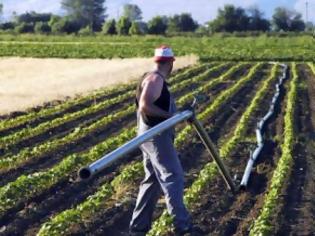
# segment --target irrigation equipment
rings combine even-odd
[[[276,85],[276,92],[272,99],[269,109],[269,110],[265,116],[257,123],[256,132],[257,145],[254,151],[250,153],[250,157],[247,163],[246,168],[241,181],[240,188],[245,189],[247,186],[248,182],[253,166],[255,162],[259,156],[264,146],[263,133],[263,129],[266,123],[274,113],[275,107],[276,104],[279,98],[281,92],[280,87],[283,83],[283,82],[286,78],[287,71],[288,67],[286,64],[280,64],[283,68],[282,76],[280,77],[278,82]]]
[[[232,192],[236,192],[237,188],[227,169],[224,164],[221,160],[219,156],[218,152],[204,128],[198,120],[195,115],[194,108],[196,103],[196,99],[191,108],[191,109],[180,112],[176,114],[172,117],[157,125],[131,140],[115,150],[108,154],[86,167],[80,169],[78,173],[80,180],[88,179],[101,171],[112,163],[139,147],[143,143],[148,140],[158,135],[162,132],[175,126],[183,121],[187,121],[192,124],[210,154],[210,155],[217,165],[224,180],[227,186]]]

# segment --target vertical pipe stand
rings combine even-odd
[[[219,154],[210,138],[205,130],[201,124],[196,118],[195,116],[194,116],[187,121],[191,122],[202,141],[209,153],[212,158],[216,163],[223,178],[228,188],[234,193],[236,193],[237,189],[230,175],[230,174],[224,164],[221,160],[219,156]]]

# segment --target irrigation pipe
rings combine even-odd
[[[250,155],[244,174],[241,181],[240,187],[241,189],[245,189],[247,187],[249,178],[254,164],[257,159],[259,156],[264,146],[263,131],[264,126],[269,119],[274,114],[275,106],[279,98],[281,92],[280,88],[286,78],[288,66],[285,64],[280,64],[281,67],[283,67],[283,71],[276,86],[276,92],[274,95],[270,104],[269,110],[265,116],[257,123],[256,132],[257,145],[255,149]],[[270,64],[274,64],[273,62]]]

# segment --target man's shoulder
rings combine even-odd
[[[144,77],[143,82],[143,83],[147,83],[162,84],[164,80],[163,79],[159,74],[152,72],[147,73]]]

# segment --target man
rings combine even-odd
[[[156,203],[160,196],[161,190],[164,194],[167,207],[169,214],[174,217],[174,224],[177,234],[183,234],[190,231],[192,227],[190,216],[185,207],[183,201],[183,192],[184,184],[183,171],[175,149],[173,145],[175,134],[173,129],[165,131],[159,135],[141,145],[140,148],[143,154],[145,177],[140,186],[138,197],[130,225],[130,235],[144,235],[150,230],[152,221],[152,216]],[[136,97],[137,113],[138,135],[169,118],[176,112],[176,108],[174,100],[168,89],[166,81],[170,74],[173,68],[173,63],[175,59],[171,48],[165,46],[155,49],[155,59],[156,66],[154,71],[145,75],[138,85]]]

